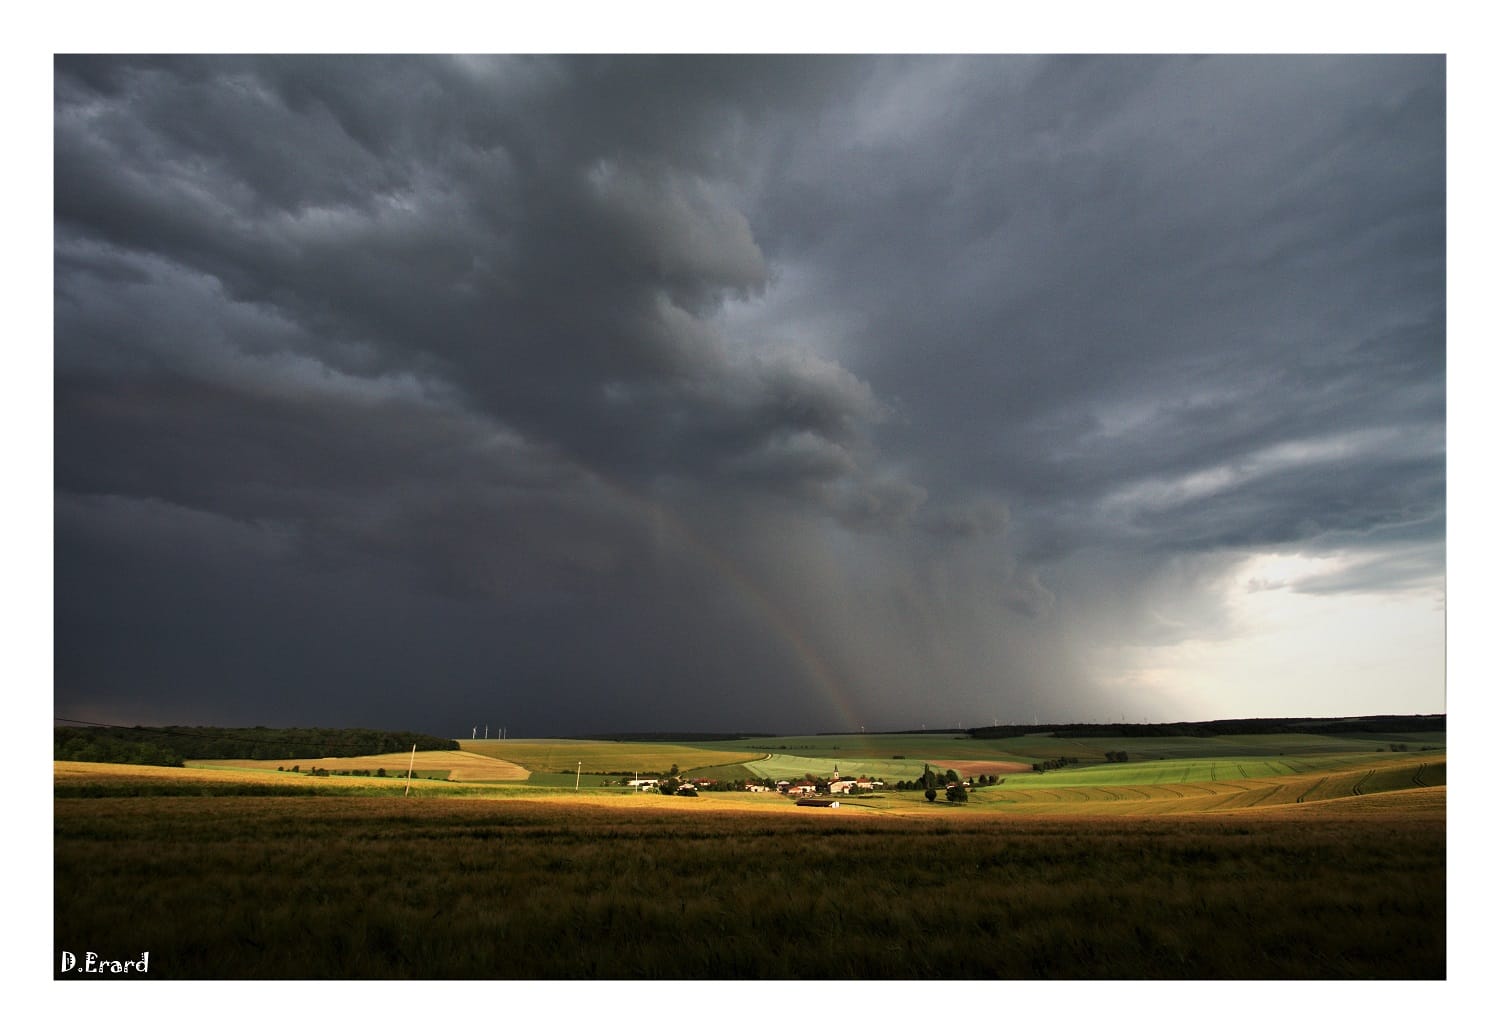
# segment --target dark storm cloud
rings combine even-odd
[[[324,721],[421,723],[402,694],[421,689],[436,723],[463,729],[501,705],[552,731],[689,724],[799,726],[851,720],[915,724],[935,705],[982,721],[996,701],[1056,698],[1060,712],[1093,698],[1064,617],[1095,569],[1119,580],[1093,596],[1129,601],[1184,552],[1201,582],[1248,548],[1376,550],[1320,592],[1415,584],[1442,565],[1444,494],[1443,61],[1429,58],[494,58],[65,58],[55,68],[55,406],[59,707],[142,699],[141,709],[245,716],[298,700]]]
[[[1274,444],[1370,426],[1441,426],[1443,407],[1443,100],[1440,61],[1287,59],[1161,60],[1088,59],[1042,62],[1012,75],[995,75],[982,58],[951,62],[943,105],[917,109],[879,134],[880,89],[871,89],[874,129],[852,131],[847,146],[854,168],[801,205],[827,207],[821,240],[805,244],[843,273],[841,306],[864,315],[856,330],[869,359],[859,367],[884,396],[899,395],[908,418],[891,431],[923,454],[927,477],[958,485],[984,477],[1013,500],[1076,511],[1134,481],[1181,474]],[[934,76],[930,61],[890,67],[886,94],[902,98]]]

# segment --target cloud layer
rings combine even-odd
[[[637,58],[58,58],[55,71],[56,698],[60,712],[136,720],[412,725],[447,733],[487,722],[537,734],[617,729],[903,727],[1108,713],[1119,691],[1089,650],[1235,634],[1229,575],[1257,554],[1300,554],[1341,560],[1294,589],[1322,595],[1440,593],[1444,559],[1444,62],[1434,58]],[[1254,712],[1255,700],[1200,687],[1190,717]],[[1193,614],[1166,624],[1145,619],[1163,589]],[[1412,686],[1409,710],[1432,710],[1432,685]]]

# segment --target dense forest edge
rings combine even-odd
[[[1060,738],[1177,737],[1196,737],[1299,734],[1312,735],[1424,733],[1446,732],[1446,714],[1433,715],[1387,715],[1344,718],[1277,718],[1235,719],[1157,724],[1141,723],[1066,724],[1046,725],[1001,725],[964,730],[976,739],[997,739],[1044,734]]]
[[[270,760],[312,757],[350,757],[417,750],[458,750],[458,741],[407,731],[325,728],[132,727],[93,726],[82,728],[54,727],[54,760],[154,765],[180,767],[186,758],[214,758]]]
[[[764,738],[775,737],[778,733],[760,732],[691,732],[675,731],[670,732],[615,733],[603,734],[580,734],[569,738],[584,741],[630,743],[690,743]]]

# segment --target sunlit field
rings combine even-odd
[[[667,771],[674,763],[684,770],[706,766],[741,763],[763,757],[763,752],[747,749],[738,742],[713,747],[652,743],[619,743],[607,741],[547,739],[459,740],[465,751],[514,763],[534,772],[574,773],[581,761],[583,773],[621,773]]]
[[[583,773],[665,772],[674,763],[684,772],[741,765],[752,777],[796,778],[808,773],[829,775],[836,766],[843,774],[866,774],[889,781],[916,778],[927,763],[942,770],[952,767],[964,775],[1030,768],[1030,764],[1065,756],[1086,764],[1102,763],[1108,753],[1127,751],[1133,763],[1182,760],[1177,769],[1164,768],[1160,780],[1194,782],[1219,778],[1214,763],[1222,757],[1224,778],[1239,775],[1235,765],[1255,767],[1256,772],[1290,774],[1326,767],[1329,758],[1386,752],[1389,737],[1302,735],[1059,738],[1045,734],[983,740],[956,733],[785,736],[677,743],[644,743],[580,740],[461,740],[464,751],[511,762],[534,772],[573,773],[581,760]],[[1399,736],[1411,757],[1444,751],[1445,733],[1407,733]],[[1186,779],[1177,778],[1187,765],[1194,766]]]
[[[1445,975],[1443,811],[1315,812],[1310,808],[1174,818],[1015,818],[934,807],[925,819],[849,810],[801,809],[776,802],[667,799],[641,796],[597,800],[163,798],[56,801],[56,946],[127,958],[151,951],[151,976],[163,978],[739,978],[1441,978]]]
[[[290,770],[295,767],[307,772],[316,767],[333,772],[366,771],[372,772],[384,769],[388,775],[405,776],[411,766],[417,775],[468,782],[505,781],[525,781],[531,773],[515,763],[469,751],[419,751],[414,754],[397,752],[376,755],[268,760],[235,759],[229,760],[192,760],[185,763],[187,767],[227,769]]]
[[[781,795],[710,791],[692,799],[629,791],[589,767],[751,772],[767,761],[743,745],[488,741],[493,752],[419,752],[410,789],[397,756],[319,760],[331,769],[387,768],[387,777],[275,771],[289,762],[198,761],[185,768],[55,762],[55,948],[130,959],[151,951],[151,978],[985,978],[1442,979],[1446,972],[1446,754],[1440,750],[1281,751],[1260,743],[1206,744],[1207,756],[1069,765],[1041,773],[1006,770],[997,783],[976,783],[962,802],[891,790],[839,799],[841,808],[806,808]],[[946,762],[965,760],[962,741],[930,736],[900,745]],[[865,743],[827,744],[820,775],[861,768],[853,749]],[[486,765],[516,765],[537,764],[528,781],[492,781]],[[970,763],[1014,764],[1001,745]],[[819,758],[783,754],[792,768]]]

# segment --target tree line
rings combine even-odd
[[[112,730],[56,728],[54,739],[54,760],[178,767],[183,767],[184,757],[181,752],[156,743],[135,740],[112,734]]]
[[[415,743],[417,750],[458,750],[458,741],[412,732],[330,728],[130,727],[93,726],[84,728],[57,727],[54,731],[54,758],[64,760],[179,766],[188,758],[209,758],[275,760],[308,757],[346,757],[409,751]]]
[[[1390,734],[1446,731],[1446,715],[1382,715],[1351,718],[1271,718],[1229,719],[1199,722],[1147,723],[1077,723],[1032,725],[999,725],[966,730],[976,739],[998,739],[1045,733],[1057,738],[1156,737],[1294,734],[1333,735],[1344,734]]]

